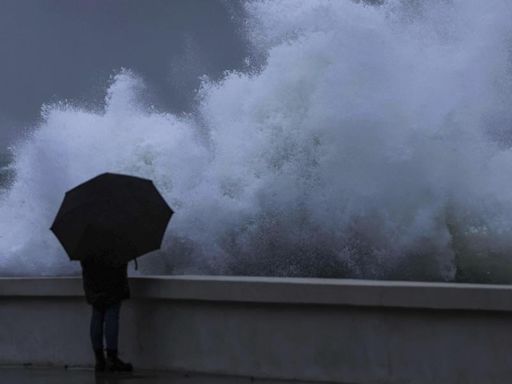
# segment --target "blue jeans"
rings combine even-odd
[[[103,350],[103,337],[105,332],[106,345],[108,350],[116,350],[117,352],[118,346],[119,322],[119,317],[121,302],[119,302],[106,307],[92,307],[92,314],[90,326],[90,334],[92,345],[94,350]]]

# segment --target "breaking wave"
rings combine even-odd
[[[14,176],[0,198],[0,275],[58,275],[78,272],[48,229],[66,190],[104,171],[127,173],[152,179],[175,211],[161,250],[140,260],[142,273],[189,273],[349,277],[474,281],[512,281],[512,78],[512,8],[506,0],[480,1],[475,0],[389,1],[379,7],[339,0],[271,0],[247,2],[247,34],[264,63],[246,70],[227,72],[220,81],[203,80],[193,113],[181,116],[156,110],[144,102],[144,81],[128,70],[120,71],[111,81],[104,105],[94,110],[64,103],[44,107],[42,124],[12,149]]]

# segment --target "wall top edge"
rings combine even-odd
[[[148,300],[176,300],[251,303],[272,303],[276,304],[387,307],[458,310],[512,311],[512,286],[504,285],[469,284],[428,282],[385,281],[342,279],[261,277],[185,275],[181,276],[138,276],[130,277],[130,283],[133,299]],[[0,277],[0,306],[3,299],[22,298],[73,298],[83,297],[82,282],[80,277],[73,276],[67,277]]]

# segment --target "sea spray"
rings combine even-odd
[[[0,200],[0,274],[61,274],[78,272],[77,265],[70,262],[48,228],[66,189],[105,171],[128,173],[152,179],[175,211],[162,250],[140,260],[145,273],[210,273],[452,280],[512,280],[509,268],[512,248],[512,153],[510,149],[512,114],[507,107],[512,100],[511,65],[511,8],[506,1],[389,1],[379,7],[345,1],[289,1],[247,2],[247,33],[264,64],[243,72],[229,72],[218,82],[203,80],[194,114],[179,116],[149,108],[140,97],[144,82],[128,70],[120,72],[110,85],[103,110],[93,111],[67,104],[46,106],[42,124],[14,149],[15,179]]]

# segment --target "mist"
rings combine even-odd
[[[3,274],[72,274],[78,272],[47,229],[66,190],[104,171],[117,172],[151,178],[175,211],[161,250],[141,259],[141,274],[183,273],[291,276],[353,277],[383,279],[511,282],[512,218],[509,174],[512,170],[511,133],[511,8],[506,1],[388,1],[378,5],[346,1],[245,1],[237,11],[238,41],[245,45],[235,65],[210,76],[201,57],[168,48],[169,54],[191,71],[190,78],[172,69],[169,82],[189,89],[185,104],[173,103],[172,91],[165,97],[158,96],[158,88],[142,69],[123,65],[104,85],[103,99],[89,104],[59,98],[44,105],[40,122],[13,147],[10,168],[13,174],[1,197],[0,266]]]

